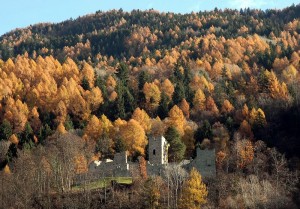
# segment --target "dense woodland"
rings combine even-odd
[[[101,11],[86,16],[56,24],[44,23],[14,30],[0,37],[0,208],[168,208],[268,208],[297,208],[300,204],[299,190],[300,148],[300,4],[281,10],[216,10],[186,14],[162,13],[154,10],[125,12],[121,10]],[[110,190],[112,197],[106,199],[100,198],[103,192],[83,191],[79,194],[72,192],[72,180],[77,173],[87,173],[88,164],[95,159],[113,158],[115,152],[128,151],[131,160],[140,162],[140,175],[136,175],[132,186],[125,190]],[[147,142],[149,137],[164,135],[170,144],[169,161],[176,162],[195,157],[195,147],[216,149],[217,175],[216,179],[204,179],[194,170],[188,174],[176,167],[170,168],[168,175],[177,177],[170,183],[159,177],[147,177],[145,170],[147,155]]]

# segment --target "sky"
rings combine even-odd
[[[21,28],[38,23],[45,22],[57,23],[72,18],[74,19],[87,14],[93,13],[99,10],[104,11],[121,8],[125,11],[130,11],[134,9],[139,9],[144,10],[153,8],[153,9],[166,12],[169,11],[179,13],[188,13],[192,11],[198,11],[211,10],[217,7],[221,9],[228,8],[233,8],[237,9],[251,7],[249,8],[269,9],[274,8],[279,9],[287,7],[293,4],[298,4],[300,0],[1,0],[0,25],[0,36],[16,28]]]

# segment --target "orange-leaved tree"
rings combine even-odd
[[[172,99],[172,96],[174,92],[174,87],[170,80],[169,79],[165,79],[162,84],[161,87],[161,91],[165,93],[169,98],[170,99]]]
[[[202,90],[200,89],[198,89],[195,94],[193,101],[195,111],[203,111],[205,109],[205,105],[206,97]]]
[[[151,123],[150,118],[146,112],[142,109],[138,108],[136,108],[133,113],[132,115],[132,119],[136,120],[143,128],[146,133],[150,133],[149,132],[151,129]]]
[[[123,139],[123,145],[124,143],[126,149],[129,153],[131,156],[137,154],[144,155],[145,153],[145,147],[147,144],[147,140],[144,129],[142,127],[136,120],[132,119],[125,125],[121,125],[120,128],[120,136],[122,141]]]
[[[169,116],[170,117],[166,118],[166,122],[168,127],[172,127],[172,126],[176,128],[181,136],[184,134],[184,127],[186,123],[186,120],[182,111],[177,105],[174,105],[169,112]]]

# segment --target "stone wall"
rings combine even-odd
[[[106,177],[128,177],[138,175],[140,175],[139,170],[139,163],[127,162],[127,152],[122,152],[120,153],[116,153],[113,160],[100,161],[96,161],[92,162],[89,166],[89,171],[88,176],[82,176],[85,178],[89,178],[94,179]],[[164,137],[162,136],[155,138],[149,138],[149,160],[147,163],[147,174],[150,176],[156,175],[163,176],[166,166],[170,165],[167,158],[168,152],[168,144]],[[197,148],[197,154],[196,158],[190,161],[189,160],[185,160],[178,164],[188,172],[194,167],[198,170],[203,177],[216,177],[215,150],[202,150],[199,148]]]
[[[210,150],[208,149],[202,150],[199,148],[197,148],[197,154],[196,158],[192,160],[189,164],[183,165],[184,168],[188,171],[190,171],[193,167],[197,169],[200,173],[202,177],[215,177],[216,175],[216,167],[215,160],[216,158],[214,149]]]
[[[97,173],[101,175],[102,176],[110,177],[114,176],[125,177],[130,176],[130,167],[127,161],[127,152],[123,152],[119,153],[116,153],[114,157],[114,160],[96,161],[92,162],[89,166],[89,173]]]

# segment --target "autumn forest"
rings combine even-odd
[[[300,5],[293,5],[283,10],[229,9],[183,14],[158,12],[154,10],[126,12],[122,10],[101,11],[81,17],[54,24],[43,23],[12,31],[0,37],[0,208],[208,208],[300,208],[299,184],[300,157]],[[164,135],[169,143],[169,162],[178,163],[185,159],[195,158],[197,146],[203,149],[216,149],[216,178],[203,178],[199,172],[193,170],[188,174],[173,170],[178,175],[170,185],[160,176],[148,176],[145,168],[148,157],[148,138]],[[133,175],[133,183],[125,188],[94,189],[74,190],[73,179],[79,174],[87,174],[90,161],[113,158],[114,153],[128,151],[129,160],[140,164],[137,174]],[[170,195],[179,201],[169,202]]]

